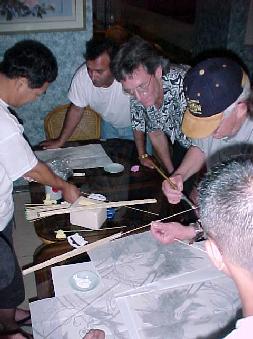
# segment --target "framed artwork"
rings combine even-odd
[[[72,30],[81,30],[85,29],[85,0],[0,0],[0,33],[13,33],[30,32]]]

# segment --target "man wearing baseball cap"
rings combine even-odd
[[[170,203],[176,204],[181,200],[183,187],[183,182],[196,173],[206,164],[208,168],[213,165],[238,155],[249,153],[253,143],[253,122],[250,118],[249,113],[249,102],[251,91],[249,79],[242,67],[236,61],[226,58],[209,58],[199,63],[187,72],[184,82],[184,89],[188,104],[182,123],[182,130],[185,135],[192,139],[192,144],[185,156],[181,164],[170,179],[176,184],[177,190],[173,189],[167,180],[163,182],[163,191]],[[177,239],[190,239],[199,238],[201,231],[198,224],[193,227],[185,227],[178,223],[169,223],[153,222],[151,229],[154,236],[165,243],[170,243]]]

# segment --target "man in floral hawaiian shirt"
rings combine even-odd
[[[170,138],[172,145],[176,139],[182,147],[188,149],[191,144],[190,140],[185,137],[181,130],[181,124],[186,105],[186,101],[183,90],[183,79],[189,67],[182,65],[170,65],[169,62],[159,55],[154,47],[146,41],[137,36],[132,38],[122,46],[113,61],[112,66],[112,70],[116,79],[121,82],[124,92],[130,95],[130,106],[132,125],[140,162],[145,166],[153,168],[153,162],[145,150],[145,132],[147,132],[151,140],[153,147],[169,173],[173,173],[174,167],[170,155],[169,146],[167,136]]]

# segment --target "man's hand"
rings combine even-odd
[[[177,222],[164,223],[160,222],[155,222],[155,221],[151,223],[151,232],[154,237],[162,243],[165,244],[169,244],[173,243],[176,239],[181,240],[189,240],[193,239],[195,235],[195,231],[193,227],[187,226],[183,226],[181,223]]]
[[[76,106],[72,103],[71,103],[66,113],[62,129],[58,138],[45,141],[41,142],[40,145],[43,149],[53,149],[62,147],[67,140],[69,140],[70,137],[73,133],[75,129],[80,122],[83,114],[84,109],[85,108]]]
[[[73,203],[79,198],[80,194],[80,190],[74,185],[67,182],[66,182],[61,190],[65,201],[72,203]]]
[[[105,332],[103,330],[97,329],[91,329],[84,337],[83,339],[105,339]]]
[[[63,196],[65,200],[71,203],[75,202],[81,194],[80,195],[80,190],[75,186],[65,181],[54,173],[51,168],[50,168],[45,164],[40,161],[38,161],[38,163],[31,170],[24,174],[25,177],[28,177],[44,185],[48,185],[62,191]]]
[[[41,142],[40,145],[43,149],[52,149],[61,148],[64,144],[63,140],[62,142],[58,137],[57,139],[53,139],[47,140]]]
[[[145,158],[141,158],[140,161],[141,165],[142,165],[151,169],[154,169],[154,163],[151,157],[149,156]]]
[[[168,180],[163,181],[162,188],[163,192],[167,198],[170,204],[178,204],[180,201],[182,197],[183,184],[183,180],[181,175],[176,175],[169,178],[174,183],[177,188],[178,189],[173,188],[169,182],[168,181]]]

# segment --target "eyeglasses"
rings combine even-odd
[[[149,79],[148,82],[145,83],[140,85],[134,89],[130,90],[124,89],[122,86],[123,93],[130,96],[135,96],[135,92],[136,92],[140,95],[145,95],[149,92],[148,91],[151,81],[151,77],[152,79],[153,74],[151,74]]]

